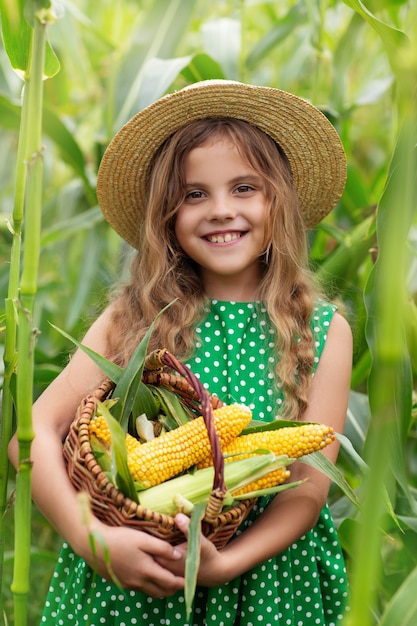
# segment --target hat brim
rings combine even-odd
[[[122,238],[136,249],[140,244],[139,228],[145,209],[146,186],[150,165],[157,149],[173,133],[193,121],[205,118],[229,117],[246,121],[271,136],[284,152],[290,164],[295,189],[306,229],[311,229],[332,210],[340,198],[344,188],[346,177],[346,158],[339,135],[324,114],[306,100],[284,91],[270,87],[262,87],[229,81],[214,80],[197,83],[179,91],[165,96],[141,111],[122,127],[110,143],[103,157],[99,170],[97,184],[97,193],[100,206],[106,219]]]

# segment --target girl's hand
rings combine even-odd
[[[197,583],[202,586],[210,587],[222,584],[229,580],[227,565],[227,560],[223,552],[219,552],[212,542],[201,534],[200,537],[200,563]],[[176,546],[176,549],[181,552],[181,558],[177,560],[168,560],[158,557],[158,562],[176,576],[184,577],[185,573],[185,564],[188,544],[185,542]],[[189,517],[183,514],[177,514],[175,520],[178,527],[184,534],[187,539],[190,521]]]
[[[171,596],[177,591],[184,588],[184,579],[181,573],[175,573],[161,563],[174,565],[178,560],[182,560],[182,552],[171,545],[167,542],[137,530],[124,527],[111,527],[100,523],[93,532],[95,541],[95,556],[90,547],[82,556],[101,576],[126,588],[143,592],[154,598],[159,598]]]

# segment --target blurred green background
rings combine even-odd
[[[364,503],[363,515],[334,488],[330,498],[353,583],[354,607],[351,626],[373,624],[405,626],[417,623],[415,584],[417,562],[415,385],[417,370],[417,278],[415,201],[416,171],[415,167],[417,58],[416,38],[417,2],[401,0],[344,1],[312,0],[265,2],[254,0],[101,0],[68,0],[53,4],[59,19],[47,28],[48,39],[58,61],[55,74],[44,81],[43,137],[44,167],[40,269],[33,324],[38,330],[35,353],[35,395],[39,394],[66,363],[72,346],[49,325],[49,321],[79,338],[106,303],[106,291],[123,275],[130,251],[103,220],[95,197],[95,180],[100,159],[111,137],[133,114],[165,93],[204,78],[227,78],[277,87],[307,98],[327,115],[341,135],[349,165],[346,191],[334,212],[309,235],[311,262],[331,296],[343,301],[354,335],[354,362],[351,400],[346,432],[356,450],[372,468],[365,480],[352,451],[342,451],[339,466]],[[4,46],[0,50],[0,308],[7,294],[11,241],[10,222],[15,196],[15,178],[23,80],[12,68]],[[30,624],[37,624],[60,541],[35,508],[32,519]],[[14,624],[11,588],[13,554],[13,506],[5,512],[4,624]],[[373,492],[384,488],[391,505],[375,516],[375,529],[371,529]],[[373,599],[368,621],[357,622],[362,601]],[[369,569],[363,550],[369,540],[368,531],[376,540]],[[358,589],[366,585],[372,590],[364,599]],[[9,480],[9,495],[13,497],[14,475]],[[381,442],[396,444],[384,451]],[[23,231],[23,247],[30,233]]]

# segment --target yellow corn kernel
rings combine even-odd
[[[91,420],[90,419],[89,428],[89,432],[90,436],[94,433],[98,439],[104,444],[109,447],[111,443],[111,434],[104,416],[98,415]]]
[[[282,484],[290,477],[290,471],[285,467],[284,467],[271,471],[255,481],[247,485],[243,488],[238,491],[233,491],[233,496],[238,496],[246,494],[254,491],[266,489]]]
[[[201,461],[210,449],[210,444],[203,418],[201,416],[182,425],[175,429],[164,433],[152,440],[138,446],[128,454],[128,465],[133,478],[145,488],[157,485],[173,477]],[[232,404],[214,410],[214,424],[222,447],[228,445],[251,421],[251,412],[249,408],[238,404]]]
[[[300,424],[300,425],[272,430],[261,431],[252,433],[238,437],[232,441],[229,445],[222,447],[223,455],[234,455],[238,454],[240,458],[246,458],[253,455],[254,451],[258,449],[266,449],[278,456],[282,455],[286,455],[291,458],[296,459],[300,457],[322,449],[334,441],[335,437],[332,427],[322,424]],[[203,461],[198,464],[198,468],[208,467],[212,463],[210,458],[206,457]],[[228,459],[226,456],[225,460],[227,463]]]
[[[210,444],[203,418],[200,416],[173,430],[162,434],[158,437],[143,444],[127,433],[126,440],[128,455],[128,465],[133,478],[145,488],[154,486],[173,477],[201,461],[210,452]],[[227,446],[251,421],[252,415],[249,408],[238,404],[224,406],[213,411],[214,423],[219,439],[221,447]],[[111,438],[104,417],[98,416],[90,422],[89,431],[97,436],[104,443],[110,446]]]
[[[104,416],[99,415],[90,421],[89,426],[89,431],[90,437],[94,433],[98,439],[107,447],[109,448],[111,443],[111,434]],[[128,453],[134,450],[140,443],[136,438],[127,433],[126,436],[126,448]]]

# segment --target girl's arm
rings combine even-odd
[[[221,584],[232,579],[259,564],[280,553],[296,541],[314,526],[326,501],[330,484],[330,480],[322,473],[302,463],[294,463],[291,467],[291,481],[307,478],[306,482],[294,489],[282,492],[276,496],[262,515],[243,533],[234,539],[219,553],[207,539],[202,538],[201,563],[198,581],[200,585],[211,586]],[[352,340],[350,328],[342,316],[335,314],[330,325],[325,347],[316,373],[313,379],[308,408],[303,417],[304,421],[320,422],[331,425],[336,432],[343,433],[349,396],[352,358]],[[334,463],[337,457],[339,446],[336,441],[322,451]],[[189,521],[185,515],[177,515],[177,524],[186,533]],[[170,564],[160,561],[174,572],[179,573],[183,560]],[[183,552],[183,559],[186,546],[179,547]]]
[[[162,557],[168,562],[182,555],[166,542],[136,530],[120,527],[109,527],[91,515],[88,528],[85,519],[85,512],[78,495],[68,478],[62,452],[62,445],[81,400],[97,388],[105,377],[103,373],[84,352],[78,350],[64,370],[37,400],[33,408],[33,421],[35,436],[31,449],[31,458],[33,463],[32,484],[33,497],[38,507],[56,530],[71,546],[81,556],[104,577],[111,579],[100,542],[96,542],[98,552],[96,562],[90,546],[90,532],[94,531],[99,534],[106,545],[111,559],[111,570],[124,587],[143,591],[154,597],[168,596],[184,586],[183,576],[177,576],[155,562],[155,556]],[[86,335],[84,343],[99,353],[105,354],[106,343],[105,339],[110,313],[109,308],[93,325]],[[13,465],[18,466],[18,445],[15,435],[9,444],[9,455]]]

